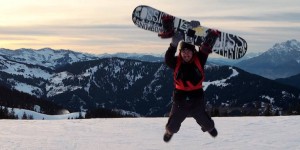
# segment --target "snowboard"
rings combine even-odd
[[[173,18],[172,25],[171,25],[174,30],[174,32],[179,31],[183,33],[184,37],[184,41],[197,46],[201,46],[207,36],[209,31],[214,30],[204,26],[200,26],[193,28],[191,28],[190,22],[177,17],[171,15],[146,5],[140,5],[135,8],[132,14],[132,20],[136,26],[143,29],[157,33],[159,33],[163,30],[164,26],[163,27],[162,17],[166,16],[170,16]],[[227,33],[220,31],[220,35],[214,43],[212,51],[215,53],[220,55],[229,59],[238,59],[242,57],[246,54],[247,50],[247,42],[242,38],[236,35]]]

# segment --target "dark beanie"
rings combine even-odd
[[[180,51],[186,48],[194,52],[195,50],[195,46],[191,44],[187,43],[183,41],[182,40],[179,44],[179,49]]]

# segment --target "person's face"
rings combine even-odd
[[[186,49],[186,48],[182,50],[181,51],[181,56],[184,61],[187,62],[191,61],[192,57],[193,57],[193,53],[192,50]]]

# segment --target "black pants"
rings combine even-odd
[[[194,118],[199,125],[200,125],[203,132],[209,131],[214,128],[214,122],[211,118],[207,113],[205,109],[205,104],[204,102],[203,89],[191,92],[180,91],[176,90],[174,92],[173,98],[173,102],[168,122],[166,125],[166,130],[167,130],[172,133],[176,133],[179,131],[181,124],[185,119],[186,117],[190,116]]]

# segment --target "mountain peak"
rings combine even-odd
[[[289,40],[285,42],[280,43],[276,43],[272,48],[267,51],[270,52],[279,52],[277,53],[284,52],[288,52],[293,51],[297,50],[295,51],[300,51],[300,42],[294,39],[290,40]]]
[[[46,47],[46,48],[39,49],[36,51],[52,51],[50,52],[55,51],[54,49]]]
[[[54,49],[47,47],[46,48],[42,48],[35,51],[45,52],[58,53],[72,53],[81,54],[81,52],[77,52],[67,49]],[[91,55],[93,54],[88,54]]]

